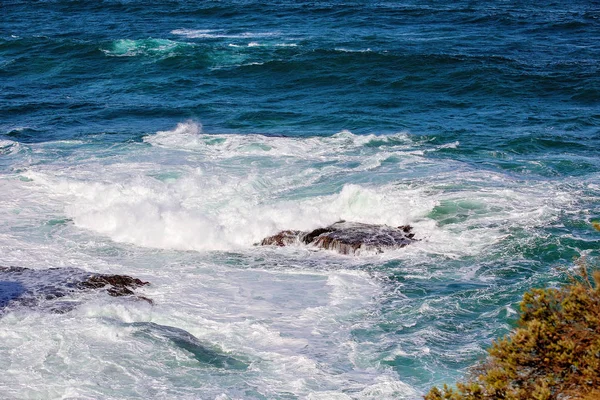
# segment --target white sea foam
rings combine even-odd
[[[248,271],[215,265],[199,272],[189,268],[164,272],[163,280],[155,276],[152,287],[145,294],[154,298],[157,305],[111,299],[98,295],[68,314],[56,316],[31,312],[14,313],[0,320],[0,365],[13,382],[9,389],[0,392],[11,398],[53,398],[68,392],[84,397],[120,398],[142,398],[192,394],[203,397],[214,396],[227,389],[229,379],[239,379],[235,376],[200,366],[190,353],[169,341],[154,340],[155,336],[139,335],[140,329],[150,322],[190,333],[206,346],[215,347],[250,364],[249,372],[244,374],[242,386],[255,387],[266,397],[277,397],[282,393],[294,393],[298,396],[341,393],[338,389],[350,383],[356,391],[379,384],[378,372],[355,368],[351,376],[329,373],[327,365],[330,357],[335,359],[339,351],[331,347],[330,340],[338,338],[341,345],[348,339],[353,320],[360,317],[361,309],[380,288],[365,273],[340,271],[331,273],[306,272],[289,274],[283,271]],[[329,315],[314,314],[312,318],[305,311],[307,306],[329,307]],[[403,385],[390,375],[385,385]],[[120,388],[114,395],[106,392],[108,381],[111,388]],[[31,374],[19,374],[24,367],[36,370]],[[316,325],[323,335],[310,333]],[[178,382],[186,381],[186,386],[176,389]],[[51,384],[44,384],[49,376],[53,377]],[[207,380],[214,382],[214,387],[206,384]]]
[[[122,57],[149,56],[157,56],[166,57],[174,55],[180,50],[187,47],[194,46],[194,44],[174,41],[166,39],[154,39],[153,38],[136,40],[128,39],[121,39],[113,42],[109,49],[101,49],[107,56]]]
[[[372,385],[362,390],[357,397],[359,399],[379,399],[384,398],[407,399],[415,399],[420,397],[420,393],[408,384],[385,376],[383,376],[377,379],[378,383]]]
[[[268,47],[269,45],[270,44],[261,43],[254,41],[253,42],[249,42],[246,46],[247,47]],[[277,43],[273,46],[278,47],[296,47],[299,46],[295,43]],[[245,46],[243,46],[238,44],[230,43],[229,42],[228,46],[234,48],[241,48]]]
[[[5,139],[0,139],[0,154],[13,153],[19,151],[20,147],[21,147],[18,142],[15,142],[11,140]]]
[[[27,172],[25,176],[37,183],[44,185],[56,195],[64,196],[70,204],[65,207],[66,214],[79,226],[108,236],[115,241],[150,247],[185,250],[224,250],[246,248],[270,234],[283,229],[311,229],[343,219],[376,223],[405,224],[411,219],[412,215],[422,213],[421,209],[403,204],[406,199],[355,185],[347,185],[337,194],[300,201],[285,200],[270,204],[258,204],[249,196],[247,204],[243,195],[253,196],[260,195],[252,186],[256,185],[256,177],[247,178],[219,179],[205,178],[205,173],[200,170],[184,179],[174,182],[162,182],[152,178],[133,177],[129,182],[111,183],[51,177],[42,173]],[[214,202],[230,196],[237,196],[216,208]],[[382,214],[382,210],[391,214],[393,208],[393,216]],[[202,198],[204,191],[213,193]]]
[[[279,32],[253,32],[231,33],[223,30],[203,29],[177,29],[171,31],[172,34],[182,36],[193,39],[202,38],[257,38],[275,36],[279,35]]]
[[[114,299],[101,292],[74,296],[79,305],[70,313],[52,316],[35,309],[18,309],[0,318],[0,398],[38,398],[249,398],[295,396],[299,398],[417,399],[420,391],[388,366],[401,357],[417,360],[435,356],[467,361],[483,352],[477,338],[456,344],[457,337],[423,321],[441,315],[447,317],[471,311],[447,295],[416,300],[402,292],[415,289],[377,278],[393,272],[378,268],[389,263],[403,278],[427,285],[449,277],[468,282],[488,282],[497,278],[479,261],[489,253],[501,254],[517,230],[533,236],[563,213],[576,211],[577,190],[553,181],[523,181],[506,174],[476,169],[461,162],[427,156],[429,152],[449,145],[428,143],[402,132],[394,135],[355,135],[346,130],[329,137],[292,138],[251,135],[208,135],[199,124],[189,121],[144,138],[144,142],[113,145],[98,157],[98,146],[79,141],[27,145],[32,150],[11,155],[19,169],[0,176],[0,264],[36,268],[72,266],[95,272],[130,274],[153,283],[139,292],[154,300],[154,305],[129,299]],[[340,219],[392,225],[412,224],[420,241],[393,252],[354,258],[333,253],[296,248],[253,247],[253,243],[282,229],[312,229]],[[155,332],[143,334],[148,323],[190,333],[203,345],[249,365],[243,372],[199,363],[192,352]],[[487,310],[489,317],[512,312],[509,300]],[[394,324],[407,335],[380,328]],[[442,354],[438,343],[452,343],[451,349]],[[70,149],[67,156],[55,157],[56,149]],[[393,315],[379,319],[387,306]],[[469,263],[453,263],[466,257]]]
[[[336,51],[350,53],[362,53],[371,52],[373,51],[369,48],[365,49],[357,49],[339,48],[335,48]]]
[[[153,135],[145,136],[144,141],[153,145],[173,149],[196,151],[206,153],[219,158],[230,158],[250,153],[264,154],[267,152],[274,157],[289,156],[297,158],[305,157],[309,160],[318,159],[329,156],[336,157],[336,153],[343,150],[350,151],[355,150],[373,141],[394,144],[393,149],[398,150],[401,146],[408,151],[414,144],[405,132],[393,135],[355,135],[346,130],[329,137],[293,138],[280,137],[274,138],[261,135],[251,135],[203,134],[201,124],[193,121],[179,123],[172,131],[160,131]],[[357,158],[361,155],[357,154]]]
[[[533,187],[515,182],[503,175],[469,169],[458,163],[436,163],[415,150],[415,144],[405,133],[389,136],[360,136],[344,131],[330,137],[296,138],[276,138],[257,135],[205,135],[200,124],[189,121],[178,124],[172,131],[160,131],[143,139],[155,147],[145,157],[147,162],[141,164],[138,160],[103,163],[92,161],[57,171],[47,167],[31,169],[23,174],[36,187],[60,202],[65,213],[77,226],[105,236],[115,241],[153,248],[200,251],[249,249],[264,237],[285,229],[309,230],[330,224],[340,219],[396,226],[412,223],[421,242],[391,253],[391,257],[413,257],[417,254],[440,254],[453,259],[476,253],[506,238],[508,226],[527,228],[545,223],[560,213],[561,208],[573,200],[572,194],[559,190],[551,183],[540,183]]]

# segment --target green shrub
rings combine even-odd
[[[567,399],[600,400],[600,269],[591,274],[582,260],[576,275],[570,277],[572,282],[560,288],[533,289],[525,294],[521,303],[521,313],[517,328],[504,338],[494,343],[488,351],[488,359],[474,369],[470,378],[452,388],[445,385],[441,390],[435,387],[423,398],[430,400],[534,399],[538,400]]]

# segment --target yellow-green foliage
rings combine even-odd
[[[577,276],[573,276],[570,284],[558,289],[533,289],[525,294],[521,303],[521,313],[517,328],[509,335],[493,344],[490,349],[487,361],[475,369],[473,378],[452,388],[445,385],[442,389],[434,388],[425,396],[425,400],[442,400],[533,399],[540,400],[561,399],[600,400],[600,271],[595,271],[590,278],[587,267],[581,263]]]

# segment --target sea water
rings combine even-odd
[[[486,347],[514,327],[521,295],[530,288],[561,284],[575,257],[597,258],[600,236],[590,225],[600,218],[600,6],[599,2],[425,1],[162,1],[108,0],[100,2],[4,0],[0,7],[0,265],[126,274],[152,283],[137,291],[154,303],[90,292],[72,295],[73,310],[58,315],[41,306],[9,306],[0,317],[0,399],[417,399],[433,385],[456,382],[484,355]],[[419,241],[399,250],[356,257],[298,246],[275,248],[253,245],[283,229],[311,230],[342,220],[395,226],[411,224]]]

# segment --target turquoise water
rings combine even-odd
[[[76,307],[66,314],[50,314],[47,307],[11,307],[0,316],[0,398],[163,399],[417,399],[432,385],[456,381],[483,355],[492,340],[510,331],[522,293],[531,287],[560,284],[575,257],[597,258],[600,238],[590,222],[600,220],[600,3],[588,1],[562,3],[516,2],[382,2],[132,1],[56,1],[4,1],[0,8],[0,266],[81,268],[93,272],[130,274],[153,283],[139,291],[155,304],[91,293],[73,296]],[[283,229],[312,229],[341,220],[394,225],[411,224],[420,241],[397,251],[351,257],[302,247],[264,248],[253,244]]]

